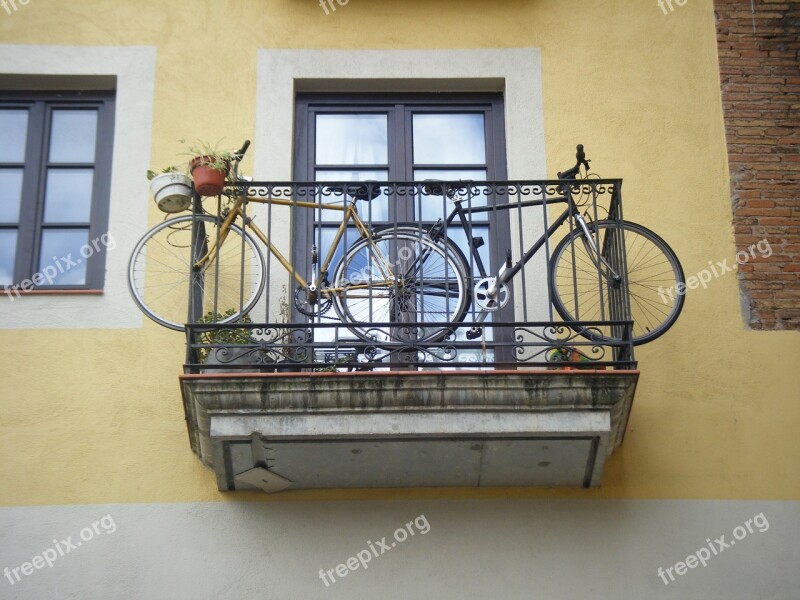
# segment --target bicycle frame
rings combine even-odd
[[[250,229],[300,286],[312,293],[319,293],[329,295],[345,291],[340,287],[322,287],[325,281],[339,243],[344,236],[347,226],[352,223],[362,239],[367,239],[378,260],[376,264],[384,281],[373,281],[368,284],[353,284],[348,286],[347,290],[355,290],[373,287],[389,287],[394,284],[395,278],[390,262],[373,241],[373,237],[369,229],[360,217],[355,207],[355,201],[345,201],[343,205],[330,203],[320,204],[311,202],[267,197],[263,198],[238,194],[237,199],[220,226],[217,240],[213,241],[207,252],[194,264],[194,268],[200,270],[213,261],[228,235],[232,224],[241,217],[242,229]],[[344,213],[342,220],[317,274],[311,277],[311,283],[298,272],[291,261],[285,257],[262,230],[248,217],[243,209],[244,202],[252,202],[280,206],[339,211]]]
[[[608,271],[613,279],[618,279],[619,275],[603,257],[589,228],[573,199],[568,186],[565,195],[561,196],[490,207],[477,207],[465,209],[462,205],[464,199],[453,199],[455,206],[443,223],[437,223],[432,229],[430,234],[434,241],[438,241],[457,217],[461,225],[467,233],[467,237],[470,253],[478,269],[480,278],[484,278],[489,276],[473,240],[470,221],[466,216],[474,214],[499,210],[508,210],[531,206],[540,206],[567,202],[567,207],[563,213],[556,218],[548,228],[531,246],[515,265],[507,264],[498,276],[498,287],[510,281],[528,262],[568,219],[574,218],[583,231],[586,239],[592,250],[592,256],[597,256],[600,262]],[[565,180],[565,185],[569,186],[569,182],[574,180]]]

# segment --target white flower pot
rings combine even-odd
[[[192,196],[191,190],[192,180],[182,173],[170,172],[161,174],[153,178],[150,185],[151,192],[153,193],[155,201],[159,209],[166,213],[176,213],[188,209],[191,204]]]

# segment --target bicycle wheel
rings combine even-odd
[[[633,321],[632,341],[634,345],[644,344],[664,334],[678,318],[684,303],[684,296],[677,293],[677,285],[684,282],[684,273],[676,255],[660,237],[645,227],[631,222],[601,221],[589,226],[603,257],[622,276],[623,257],[627,265],[627,278],[616,281],[606,275],[608,271],[604,264],[598,269],[596,257],[581,229],[575,229],[558,244],[551,258],[550,283],[554,308],[565,321],[586,321],[627,320],[628,301],[624,295],[624,283],[629,289],[630,317]],[[616,332],[606,333],[597,328],[575,329],[585,337],[601,342],[619,341],[622,337]]]
[[[185,215],[164,221],[146,233],[136,246],[129,262],[128,283],[133,299],[141,310],[154,321],[172,330],[182,330],[189,317],[189,301],[191,293],[195,295],[195,301],[203,303],[194,313],[218,315],[218,322],[233,322],[255,305],[265,285],[263,256],[252,237],[233,224],[218,254],[200,271],[193,268],[195,260],[206,253],[210,245],[215,244],[219,233],[218,219],[207,215],[195,216]],[[192,252],[192,222],[196,220],[199,233]]]
[[[454,252],[448,252],[424,234],[416,234],[406,229],[379,233],[371,240],[361,239],[349,249],[334,271],[332,293],[335,310],[351,331],[362,339],[372,342],[413,340],[429,342],[440,340],[453,330],[445,325],[458,322],[463,318],[469,302],[468,281],[464,264],[457,259]],[[395,277],[394,281],[389,280],[385,262],[389,265]],[[373,323],[393,323],[398,327],[372,326]],[[419,324],[404,327],[403,324]]]

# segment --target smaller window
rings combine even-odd
[[[92,92],[30,93],[15,92],[0,94],[0,197],[0,284],[24,291],[59,289],[102,289],[104,281],[105,251],[111,239],[107,232],[113,126],[113,92]]]

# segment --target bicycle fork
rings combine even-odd
[[[612,266],[606,261],[596,243],[595,237],[583,216],[577,213],[576,220],[584,234],[584,242],[589,248],[589,254],[595,262],[596,266],[605,268],[606,272],[606,278],[611,281],[616,285],[621,284],[622,278]],[[598,260],[594,260],[596,256]]]

